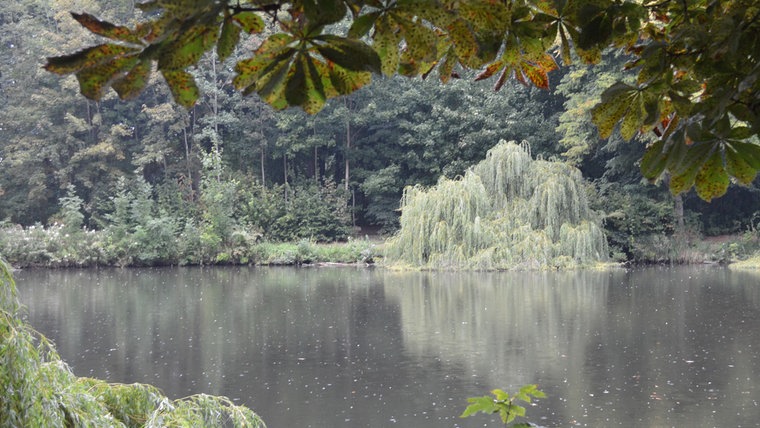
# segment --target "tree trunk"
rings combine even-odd
[[[346,146],[344,155],[345,169],[344,174],[345,186],[345,190],[348,191],[349,189],[350,174],[349,151],[351,147],[351,136],[350,113],[350,106],[347,99],[345,101],[348,114],[347,113],[346,120]]]
[[[675,226],[675,234],[678,236],[683,236],[685,233],[684,208],[683,203],[683,198],[681,194],[679,194],[674,196],[674,216],[676,225]]]
[[[261,146],[260,155],[260,165],[261,175],[262,187],[266,189],[265,170],[265,151],[263,143]]]
[[[314,175],[315,181],[318,186],[319,182],[319,175],[318,154],[318,149],[316,145],[315,144],[314,151]]]
[[[288,170],[287,156],[285,153],[283,156],[283,163],[284,185],[284,196],[285,202],[287,205],[288,201],[288,175],[287,168]]]

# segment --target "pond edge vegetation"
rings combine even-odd
[[[257,428],[265,428],[265,424],[258,415],[246,407],[236,405],[227,397],[198,394],[174,400],[168,398],[157,388],[151,385],[110,383],[98,379],[76,376],[55,350],[53,343],[23,320],[24,308],[18,299],[15,283],[6,262],[0,258],[0,426],[36,427],[55,426],[161,427],[170,426],[223,426]]]

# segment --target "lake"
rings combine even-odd
[[[31,324],[56,343],[58,351],[78,375],[98,377],[113,382],[147,382],[157,386],[173,399],[197,393],[224,395],[257,411],[270,427],[502,427],[498,417],[483,415],[460,419],[467,397],[487,394],[493,387],[515,392],[522,384],[535,383],[549,396],[528,407],[529,420],[547,426],[701,427],[756,426],[760,418],[760,273],[734,271],[718,267],[655,268],[603,271],[508,273],[445,273],[403,272],[366,268],[238,268],[101,269],[97,270],[30,270],[17,272],[16,278]]]

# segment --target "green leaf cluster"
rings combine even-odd
[[[517,402],[531,403],[534,398],[545,398],[546,396],[535,384],[523,385],[518,392],[511,396],[501,389],[495,389],[491,391],[491,395],[487,395],[478,397],[473,397],[466,399],[470,404],[459,417],[468,417],[478,413],[493,414],[498,414],[505,425],[509,425],[518,417],[525,417],[526,413],[525,407],[521,406]],[[533,425],[527,423],[518,423],[510,425],[513,427],[529,427]]]
[[[760,45],[755,34],[760,31],[759,8],[754,1],[738,0],[725,2],[693,1],[682,4],[675,2],[642,2],[650,17],[641,21],[637,38],[626,46],[633,57],[626,67],[638,72],[635,85],[617,84],[608,88],[593,111],[593,120],[605,139],[619,123],[621,136],[628,140],[638,133],[653,130],[659,140],[649,146],[641,162],[641,171],[645,178],[656,181],[666,171],[670,176],[670,189],[673,194],[681,194],[694,186],[699,197],[708,202],[725,194],[731,181],[746,185],[753,181],[760,166],[757,159],[760,148],[757,137],[760,126],[759,106],[760,72],[758,65]],[[620,19],[628,14],[609,11],[604,14],[606,20]]]
[[[50,57],[46,68],[58,74],[76,74],[82,94],[95,100],[105,97],[110,86],[123,98],[135,97],[145,89],[155,68],[162,74],[178,104],[194,106],[201,95],[193,70],[205,52],[215,51],[220,59],[230,58],[238,47],[254,44],[250,57],[237,61],[235,84],[245,94],[255,93],[277,109],[296,105],[311,113],[321,110],[329,98],[349,94],[370,82],[372,72],[426,77],[435,71],[444,83],[467,69],[480,69],[477,79],[494,78],[497,90],[510,78],[540,88],[549,88],[549,74],[559,62],[570,64],[576,57],[589,64],[598,62],[605,47],[624,49],[632,58],[626,67],[638,73],[635,82],[612,84],[592,112],[601,137],[607,137],[617,128],[625,139],[653,130],[663,144],[652,144],[642,163],[643,175],[653,181],[665,173],[676,178],[670,181],[673,194],[695,187],[705,201],[722,195],[731,182],[750,183],[758,171],[757,146],[760,76],[758,64],[758,6],[753,0],[671,2],[667,1],[572,0],[564,1],[512,0],[472,0],[467,2],[442,0],[153,0],[138,4],[145,17],[134,26],[117,25],[85,13],[71,15],[83,28],[109,41],[70,55]]]

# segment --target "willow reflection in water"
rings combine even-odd
[[[496,387],[512,390],[525,383],[537,383],[549,396],[528,412],[546,426],[750,426],[760,419],[755,383],[759,373],[760,287],[757,275],[714,268],[599,272],[492,274],[403,273],[360,269],[242,269],[203,269],[44,271],[21,272],[17,279],[33,325],[55,340],[60,352],[78,374],[105,378],[119,382],[151,382],[173,397],[200,392],[226,395],[257,410],[271,427],[403,427],[482,426],[490,420],[485,416],[459,420],[467,396],[483,394]]]

